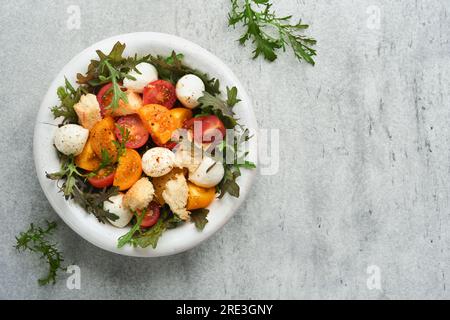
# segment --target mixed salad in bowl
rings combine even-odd
[[[51,109],[54,117],[60,121],[54,137],[54,145],[61,161],[61,171],[46,174],[48,179],[56,180],[61,191],[67,200],[72,200],[98,219],[99,223],[108,223],[118,228],[128,228],[118,240],[117,246],[156,247],[163,232],[186,223],[194,223],[200,232],[208,222],[208,207],[215,201],[219,201],[227,193],[234,197],[239,197],[239,186],[237,181],[242,169],[255,169],[255,164],[247,160],[246,144],[251,137],[247,129],[238,122],[232,109],[239,101],[236,87],[226,88],[226,94],[222,95],[219,81],[183,63],[183,55],[175,52],[166,57],[153,55],[124,57],[125,43],[116,42],[109,55],[97,50],[98,58],[91,61],[85,74],[77,74],[77,86],[67,81],[57,92],[61,104]]]

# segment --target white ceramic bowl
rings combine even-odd
[[[124,255],[144,257],[155,257],[176,254],[192,248],[208,238],[226,224],[246,197],[251,187],[256,170],[243,170],[243,174],[238,180],[241,190],[241,198],[234,198],[227,195],[223,199],[214,201],[210,207],[209,222],[202,232],[197,231],[193,223],[187,223],[175,229],[166,231],[160,239],[156,250],[150,247],[145,249],[128,246],[117,249],[117,239],[129,230],[116,228],[108,224],[100,224],[93,215],[88,214],[80,207],[72,201],[66,201],[59,191],[55,182],[46,178],[45,173],[58,171],[61,166],[53,146],[53,138],[56,127],[48,124],[59,124],[53,118],[50,108],[59,104],[56,92],[57,88],[64,84],[64,75],[71,83],[75,83],[77,73],[86,71],[90,60],[97,57],[95,51],[99,49],[107,54],[118,40],[127,44],[125,55],[139,55],[154,54],[169,55],[172,50],[185,55],[184,62],[189,65],[219,79],[222,91],[228,86],[234,86],[238,88],[239,97],[242,101],[234,109],[241,123],[248,127],[251,133],[256,135],[250,140],[249,151],[249,159],[257,163],[257,125],[249,96],[240,82],[229,68],[218,58],[208,51],[189,41],[172,35],[148,32],[141,32],[116,36],[99,42],[84,50],[74,58],[65,66],[52,83],[42,103],[37,117],[34,134],[34,158],[38,179],[45,194],[54,209],[71,228],[86,240],[99,247],[112,252]]]

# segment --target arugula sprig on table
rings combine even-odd
[[[290,23],[292,16],[279,17],[271,10],[272,4],[269,0],[231,0],[231,10],[228,17],[229,26],[235,27],[239,22],[247,28],[238,41],[243,46],[249,39],[254,43],[255,47],[253,54],[254,59],[261,55],[267,60],[274,61],[277,57],[277,50],[281,49],[285,51],[287,46],[290,46],[298,60],[303,60],[310,64],[315,65],[314,57],[317,51],[312,47],[317,43],[315,39],[303,35],[302,32],[310,27],[300,21],[294,24]]]
[[[49,270],[46,276],[38,280],[39,285],[55,284],[58,271],[64,271],[67,269],[61,265],[64,260],[62,253],[57,248],[56,244],[51,243],[48,237],[52,235],[57,226],[55,222],[46,221],[46,227],[37,227],[33,224],[31,224],[28,230],[20,233],[16,238],[16,244],[14,247],[20,252],[30,251],[40,255],[40,259],[45,260],[48,265]]]

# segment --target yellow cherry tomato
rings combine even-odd
[[[216,195],[216,191],[215,187],[211,188],[203,188],[196,185],[188,181],[188,193],[187,210],[192,210],[205,208],[209,206],[214,200]]]

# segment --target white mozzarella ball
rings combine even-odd
[[[189,174],[189,180],[198,186],[206,188],[210,188],[218,185],[224,176],[224,168],[222,163],[215,160],[209,157],[204,157],[200,165],[193,174]]]
[[[203,96],[205,90],[205,86],[202,80],[197,76],[192,74],[188,74],[179,79],[176,85],[176,93],[177,97],[180,101],[186,108],[193,109],[199,105],[198,99]]]
[[[124,194],[118,194],[118,195],[110,197],[108,201],[104,201],[103,208],[113,214],[117,215],[119,217],[116,221],[109,220],[111,224],[118,228],[122,228],[128,225],[131,220],[133,216],[132,212],[124,206],[123,202]]]
[[[66,155],[78,155],[82,152],[88,138],[89,134],[89,130],[86,129],[79,125],[73,124],[69,124],[58,128],[56,131],[54,138],[54,143],[57,149],[62,153]]]
[[[175,162],[175,157],[172,151],[168,149],[160,147],[156,147],[149,150],[143,155],[142,160],[142,167],[145,174],[150,177],[160,177],[168,173],[173,169]]]
[[[154,81],[158,80],[158,73],[155,67],[148,63],[143,62],[136,65],[136,69],[140,72],[140,74],[134,70],[130,71],[128,74],[137,80],[133,80],[126,78],[124,79],[123,84],[126,88],[139,93],[142,93],[145,86]]]

